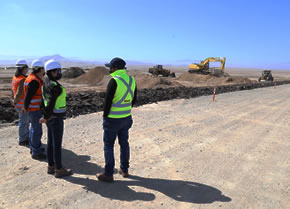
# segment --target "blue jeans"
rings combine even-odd
[[[103,136],[104,145],[105,167],[105,175],[108,176],[112,176],[113,174],[115,164],[114,153],[114,145],[117,135],[120,147],[120,167],[124,172],[128,172],[129,164],[130,151],[128,139],[129,137],[129,130],[131,127],[133,123],[132,117],[130,115],[129,117],[117,119],[109,118],[104,118],[103,120],[104,138]]]
[[[28,113],[24,113],[22,112],[22,108],[16,108],[16,110],[18,113],[19,119],[18,126],[19,142],[23,142],[29,140],[29,117]]]
[[[59,117],[52,119],[47,121],[46,126],[47,124],[47,147],[48,165],[51,166],[56,165],[56,169],[58,169],[62,168],[61,155],[61,148],[63,135],[64,127],[64,123],[62,118],[57,118]]]
[[[36,155],[40,153],[41,151],[41,138],[43,133],[42,130],[42,125],[43,124],[39,123],[39,120],[42,116],[42,114],[40,110],[36,111],[30,111],[28,112],[30,123],[31,121],[30,138],[30,147],[32,154],[32,155]]]

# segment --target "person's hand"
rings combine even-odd
[[[12,105],[15,109],[15,104],[13,99],[10,99],[11,106]]]
[[[23,113],[27,113],[28,111],[28,110],[23,108],[22,111]]]
[[[40,117],[39,123],[46,123],[48,121],[42,117],[41,119]]]

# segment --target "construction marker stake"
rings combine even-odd
[[[216,88],[215,86],[213,94],[213,103],[215,100]]]

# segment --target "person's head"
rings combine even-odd
[[[37,59],[33,61],[31,65],[32,71],[32,73],[42,78],[44,77],[45,73],[44,69],[44,65],[42,61]]]
[[[16,69],[15,76],[24,75],[26,75],[28,72],[28,65],[26,61],[21,59],[18,59],[16,62]]]
[[[110,63],[105,64],[105,66],[110,68],[110,73],[112,73],[116,71],[116,70],[125,69],[126,69],[126,63],[123,59],[117,57],[113,58],[110,62]]]
[[[62,76],[61,67],[60,63],[55,60],[48,60],[45,64],[45,71],[47,75],[50,80],[57,80],[61,79]]]

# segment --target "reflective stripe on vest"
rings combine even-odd
[[[56,113],[62,113],[66,112],[66,108],[62,109],[58,109],[54,108],[53,112]]]
[[[131,113],[131,108],[130,110],[124,111],[110,111],[110,115],[120,115],[127,114]]]
[[[31,103],[41,102],[41,99],[33,99],[32,98]]]
[[[40,108],[40,105],[29,105],[29,108]]]

